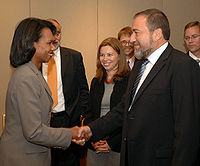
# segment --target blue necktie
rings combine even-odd
[[[147,64],[149,63],[149,60],[148,59],[144,59],[142,63],[141,68],[140,68],[137,76],[134,82],[133,89],[132,87],[131,94],[131,103],[128,110],[129,112],[131,110],[134,100],[135,93],[138,85],[143,74]]]

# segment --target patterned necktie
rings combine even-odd
[[[56,63],[54,59],[54,55],[56,54],[53,54],[49,61],[48,66],[47,78],[47,82],[51,91],[52,95],[53,103],[52,109],[56,106],[58,102],[57,87],[57,68]]]
[[[131,91],[131,103],[128,110],[129,112],[131,110],[134,100],[135,93],[141,78],[143,74],[147,64],[149,63],[149,60],[148,59],[144,59],[137,75],[136,79],[135,79],[133,87]]]

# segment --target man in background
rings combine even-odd
[[[127,27],[122,28],[118,34],[118,39],[121,43],[124,49],[124,52],[126,56],[128,65],[130,69],[131,71],[134,65],[135,59],[134,53],[134,49],[133,45],[130,41],[130,38],[133,32],[132,33],[131,27],[127,26]]]
[[[192,21],[194,22],[190,22],[185,26],[184,31],[184,40],[186,48],[186,50],[188,50],[187,54],[195,60],[196,60],[200,67],[200,22],[198,21]],[[200,149],[199,147],[197,159],[195,164],[193,165],[197,166],[200,166]]]
[[[55,56],[52,56],[48,64],[43,64],[43,73],[44,77],[47,81],[52,93],[54,104],[52,110],[51,123],[51,127],[70,127],[78,125],[80,126],[80,117],[82,113],[86,109],[87,105],[88,98],[89,92],[85,72],[82,56],[80,52],[73,50],[69,48],[62,47],[60,46],[61,36],[61,25],[54,19],[48,19],[48,21],[55,25],[57,31],[55,35],[57,49],[54,52]],[[80,162],[81,148],[79,145],[71,144],[67,150],[63,150],[58,148],[51,148],[51,166],[80,166]],[[54,86],[49,83],[50,77],[54,76],[53,67],[49,65],[52,59],[52,64],[56,65],[55,69],[57,72],[54,81],[56,81]],[[51,67],[53,69],[50,71]]]
[[[191,22],[186,25],[184,29],[184,39],[186,48],[188,51],[188,53],[187,54],[192,57],[192,58],[198,62],[198,63],[200,67],[200,22],[198,21],[193,21],[195,22]]]

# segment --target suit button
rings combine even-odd
[[[123,141],[126,142],[127,140],[126,136],[125,138],[124,136]]]
[[[133,116],[128,116],[129,121],[130,120],[134,120],[135,118],[135,116],[131,115]]]

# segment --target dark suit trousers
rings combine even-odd
[[[81,147],[73,143],[69,146],[69,148],[65,150],[57,148],[51,148],[51,166],[80,166],[80,161]],[[51,120],[51,127],[59,128],[60,127],[68,127],[69,119],[65,111],[61,111],[63,112],[57,114],[53,114]]]

